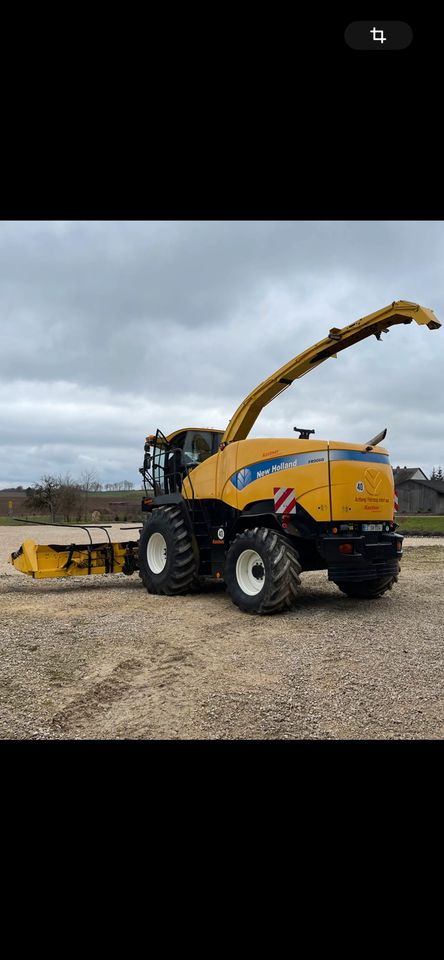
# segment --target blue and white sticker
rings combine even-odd
[[[230,479],[233,485],[240,491],[253,482],[267,476],[273,476],[281,471],[301,466],[327,462],[328,456],[327,451],[313,451],[309,453],[294,454],[267,461],[262,461],[243,468],[235,473]]]
[[[364,451],[335,449],[331,450],[312,451],[308,453],[294,454],[270,460],[258,462],[243,468],[232,475],[230,481],[238,490],[242,490],[253,482],[264,477],[275,475],[281,471],[301,466],[318,464],[330,461],[342,461],[346,460],[359,461],[366,464],[372,462],[390,464],[388,455],[378,454]]]

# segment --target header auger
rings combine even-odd
[[[432,310],[407,301],[396,302],[343,328],[332,328],[326,338],[296,356],[248,394],[237,409],[225,430],[185,428],[164,436],[160,430],[146,438],[142,473],[146,494],[141,504],[145,519],[139,541],[44,547],[27,540],[10,559],[16,568],[35,577],[57,577],[117,572],[129,574],[137,570],[149,594],[183,595],[208,580],[224,581],[232,599],[243,611],[262,614],[288,609],[296,603],[302,571],[326,569],[329,577],[348,597],[372,599],[382,596],[398,579],[403,538],[395,530],[393,473],[386,448],[380,447],[386,429],[365,444],[310,439],[313,429],[297,428],[299,438],[246,439],[262,408],[289,386],[325,360],[373,334],[378,339],[394,325],[416,322],[433,330],[441,326]]]

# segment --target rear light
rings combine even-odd
[[[332,533],[335,534],[338,532],[338,528],[337,527],[333,527],[332,529]]]
[[[402,549],[402,541],[398,540],[397,539],[396,544],[397,551],[401,551]]]
[[[349,543],[344,543],[346,544],[341,544],[339,547],[339,552],[340,552],[344,554],[351,554],[353,551],[353,545]]]

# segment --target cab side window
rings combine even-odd
[[[188,431],[183,449],[187,460],[194,463],[200,463],[212,455],[212,434],[206,431]]]

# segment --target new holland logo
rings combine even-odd
[[[382,476],[380,472],[376,470],[372,469],[366,469],[364,476],[365,486],[368,493],[373,496],[377,495],[382,483]]]

